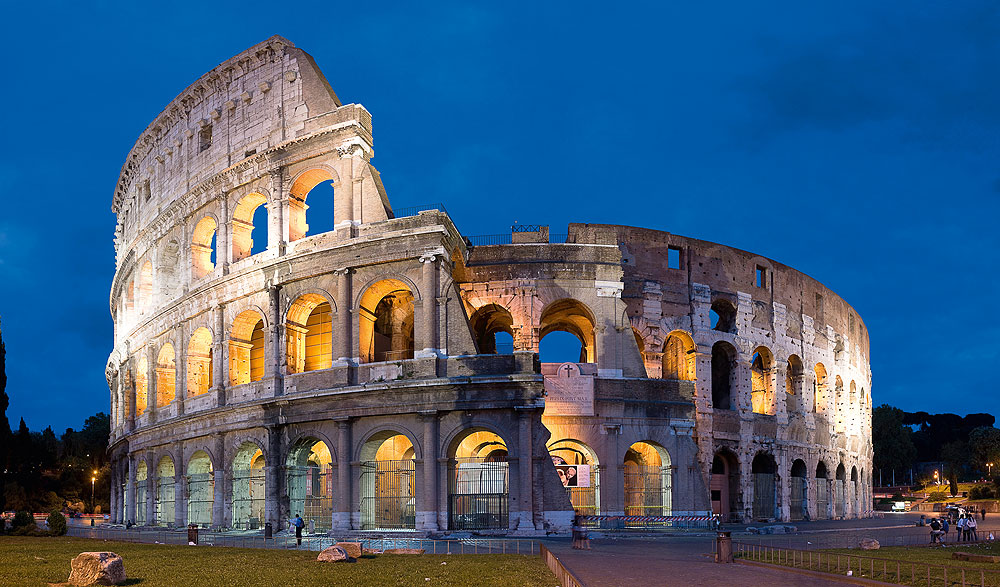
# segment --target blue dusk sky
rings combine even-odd
[[[512,223],[547,224],[560,233],[568,222],[614,223],[649,227],[749,250],[808,273],[855,306],[870,331],[873,400],[910,410],[1000,413],[996,382],[1000,321],[991,304],[999,300],[997,215],[1000,211],[1000,10],[995,2],[680,3],[498,2],[315,3],[51,2],[21,2],[5,8],[6,71],[0,101],[0,316],[7,347],[11,424],[23,416],[31,429],[79,427],[87,416],[110,408],[103,367],[112,348],[109,291],[114,269],[112,193],[124,158],[140,133],[177,94],[216,64],[277,33],[313,55],[343,103],[360,102],[374,115],[376,164],[395,207],[441,201],[466,235],[504,233]]]

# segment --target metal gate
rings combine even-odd
[[[174,477],[158,477],[156,482],[155,521],[157,525],[166,526],[173,526],[175,522],[175,510]]]
[[[600,493],[600,466],[590,466],[590,487],[574,487],[566,488],[569,494],[570,500],[576,514],[583,515],[600,515],[600,509],[599,497]]]
[[[753,474],[754,480],[754,494],[752,510],[752,517],[755,519],[768,519],[775,518],[775,475],[770,473],[759,473]]]
[[[265,479],[263,469],[234,468],[232,483],[232,526],[237,529],[252,530],[260,528],[261,521],[264,516],[265,494]]]
[[[845,516],[845,511],[846,507],[844,491],[845,489],[845,481],[838,479],[835,483],[835,506],[836,510],[835,514],[837,518],[841,518]]]
[[[817,519],[829,519],[829,485],[828,480],[824,478],[817,478],[816,481],[817,485],[816,514]]]
[[[803,520],[806,516],[807,503],[806,496],[806,479],[803,477],[791,477],[790,508],[790,518],[793,520]]]
[[[413,460],[400,460],[396,461],[366,461],[361,464],[361,530],[388,529],[415,529],[415,489],[414,485],[415,469]]]
[[[301,514],[305,521],[312,522],[316,529],[329,530],[332,526],[333,500],[333,478],[332,467],[328,465],[322,467],[310,466],[286,466],[288,495],[290,499],[291,515]]]
[[[212,522],[212,513],[214,502],[214,473],[188,475],[188,523],[198,525],[202,527],[209,527]]]
[[[147,490],[147,480],[142,480],[136,482],[135,500],[136,504],[135,513],[135,524],[141,526],[146,525]]]
[[[670,468],[659,466],[642,466],[627,462],[624,470],[625,516],[671,516],[670,494],[671,496]],[[636,524],[644,526],[666,524],[666,522],[651,523],[647,522],[625,522],[626,527]]]
[[[453,530],[470,530],[507,529],[509,525],[509,469],[506,460],[475,458],[452,459],[449,469],[449,528]]]

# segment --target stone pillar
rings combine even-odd
[[[791,465],[789,461],[787,450],[779,450],[776,456],[777,466],[778,498],[779,502],[778,506],[779,519],[786,522],[790,520],[791,472]]]
[[[224,304],[219,304],[213,311],[214,325],[213,350],[212,363],[213,383],[211,391],[216,394],[218,407],[226,404],[225,390],[228,373],[225,345],[226,334]]]
[[[511,511],[511,528],[516,527],[521,533],[533,529],[538,530],[535,521],[532,485],[534,481],[532,471],[533,450],[532,445],[534,408],[517,406],[518,430],[518,463],[517,467],[518,479],[518,486],[512,489],[517,491],[516,499],[512,500],[512,505],[516,504],[516,511]]]
[[[338,363],[350,364],[357,355],[353,353],[352,347],[355,325],[352,319],[352,273],[351,268],[345,267],[332,271],[337,277],[336,307],[337,315],[337,323],[333,331],[333,356]]]
[[[225,452],[225,439],[224,434],[219,433],[214,436],[214,455],[213,470],[214,482],[212,516],[212,526],[218,528],[228,527],[229,524],[226,519],[225,513],[227,509],[225,502],[225,493],[226,472],[229,468],[227,464]]]
[[[157,356],[152,344],[148,344],[144,350],[147,361],[147,370],[146,377],[147,395],[146,408],[149,415],[147,421],[151,424],[156,422],[159,410],[157,405],[158,403]]]
[[[188,342],[186,335],[185,323],[181,322],[174,328],[175,356],[175,397],[174,401],[177,407],[177,416],[184,415],[184,406],[187,395],[187,356]]]
[[[271,172],[271,197],[268,203],[268,250],[278,250],[279,255],[284,255],[287,242],[288,228],[285,222],[285,203],[288,195],[283,192],[283,168],[279,168]]]
[[[125,393],[126,397],[128,416],[126,420],[126,427],[127,431],[131,431],[135,429],[136,409],[136,397],[135,368],[134,358],[130,356],[123,365],[121,369],[124,370],[126,381]]]
[[[187,514],[187,503],[186,496],[187,492],[185,471],[186,473],[186,461],[184,456],[183,443],[179,441],[175,443],[174,453],[175,457],[175,474],[174,478],[175,506],[174,510],[175,516],[174,525],[179,528],[186,526]]]
[[[128,455],[128,467],[126,491],[124,516],[126,521],[130,521],[134,522],[136,519],[136,505],[135,501],[136,491],[136,460],[134,456]]]
[[[154,460],[154,452],[150,450],[146,452],[145,462],[147,466],[146,497],[145,504],[139,504],[146,508],[146,525],[154,525],[156,521],[155,518],[155,497],[158,492],[158,483],[156,482],[158,473],[158,467]]]
[[[351,423],[349,419],[342,419],[337,421],[338,433],[338,443],[336,451],[337,457],[337,490],[334,502],[333,529],[340,531],[350,530],[352,528],[351,521],[352,504],[351,487],[351,462],[353,453],[351,443]]]
[[[267,442],[268,452],[265,463],[265,510],[264,517],[267,522],[271,522],[274,531],[281,530],[281,510],[282,482],[280,473],[282,469],[281,464],[283,454],[281,437],[282,431],[280,426],[269,426],[267,430]]]
[[[232,255],[230,248],[230,222],[228,210],[228,198],[224,193],[220,198],[220,213],[219,224],[217,232],[217,252],[216,261],[221,267],[221,274],[226,275],[229,271],[229,265]]]
[[[111,488],[109,500],[110,511],[109,509],[110,518],[112,523],[118,523],[118,505],[116,495],[118,493],[115,488],[117,480],[118,472],[117,468],[118,464],[116,460],[112,459],[110,465],[110,476],[109,483]]]
[[[272,345],[272,360],[269,364],[272,381],[272,392],[275,397],[284,395],[284,369],[282,369],[282,359],[286,353],[282,352],[281,335],[282,326],[281,313],[281,285],[273,285],[268,289],[269,299],[270,334]]]
[[[438,513],[441,507],[438,491],[438,416],[435,410],[420,411],[420,416],[423,423],[423,486],[420,492],[423,499],[419,500],[423,507],[423,511],[417,511],[417,529],[427,531],[438,531]]]
[[[439,267],[438,254],[435,250],[421,255],[420,260],[422,265],[421,288],[420,319],[415,333],[417,354],[414,356],[437,357],[439,352],[439,323],[437,299],[438,295]],[[418,319],[415,315],[415,324]]]
[[[334,210],[334,222],[337,229],[352,226],[356,218],[355,211],[355,176],[358,175],[356,168],[360,158],[355,150],[348,147],[337,150],[345,164],[340,166],[343,175],[335,185]]]

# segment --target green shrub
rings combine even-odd
[[[16,531],[21,528],[36,526],[33,516],[29,512],[23,511],[16,512],[11,525],[13,530]]]
[[[941,490],[937,491],[929,492],[928,502],[942,502],[948,500],[948,492]]]
[[[47,518],[47,524],[49,529],[49,533],[54,536],[61,536],[67,534],[67,522],[65,517],[58,511],[53,511]]]

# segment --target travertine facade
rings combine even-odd
[[[870,405],[867,331],[853,309],[819,283],[787,267],[736,249],[656,231],[605,225],[570,225],[568,235],[550,239],[547,227],[519,227],[499,245],[463,237],[441,206],[394,212],[374,166],[371,115],[359,104],[342,105],[308,54],[275,36],[216,67],[172,101],[139,138],[125,162],[115,194],[117,268],[110,299],[116,343],[107,366],[112,408],[113,518],[147,524],[256,528],[268,521],[280,529],[298,512],[318,528],[339,531],[472,531],[526,535],[566,530],[573,513],[651,515],[721,514],[734,519],[863,516],[871,497]],[[580,361],[561,364],[538,363],[539,342],[552,331],[571,332],[581,343]],[[332,218],[318,218],[323,204],[332,207]]]

